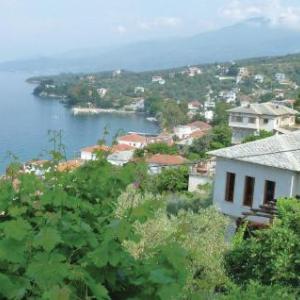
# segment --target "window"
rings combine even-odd
[[[233,202],[234,198],[235,179],[235,174],[233,173],[229,173],[228,171],[226,178],[226,186],[225,197],[225,201],[229,202]]]
[[[231,118],[232,122],[236,122],[241,123],[243,122],[243,118],[240,116],[232,116]]]
[[[268,124],[269,120],[267,119],[263,119],[263,123],[266,124]]]
[[[266,180],[265,183],[264,199],[264,203],[267,204],[269,202],[274,200],[275,196],[275,188],[276,184],[275,182]]]
[[[245,178],[244,195],[244,199],[243,204],[246,206],[252,207],[253,202],[254,190],[255,182],[255,178],[253,177],[246,176]]]
[[[256,118],[253,117],[249,117],[248,119],[248,123],[254,124],[256,122]]]

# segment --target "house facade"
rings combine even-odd
[[[241,143],[245,137],[258,133],[262,130],[269,131],[275,133],[279,133],[295,126],[295,122],[296,116],[298,112],[290,108],[283,105],[275,104],[270,102],[268,103],[256,103],[231,109],[229,112],[229,126],[232,130],[232,143],[235,144]]]
[[[223,213],[230,216],[235,219],[243,217],[243,213],[250,212],[251,208],[258,208],[262,205],[281,197],[294,197],[300,195],[300,132],[283,135],[278,135],[265,139],[235,146],[210,152],[209,154],[216,157],[216,166],[215,171],[213,201],[215,206]],[[266,222],[266,219],[251,216],[251,220],[257,222]]]

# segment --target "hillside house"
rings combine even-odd
[[[216,165],[214,183],[213,201],[215,206],[223,213],[236,219],[242,217],[244,212],[250,212],[250,208],[258,208],[262,205],[281,197],[295,197],[300,195],[300,132],[295,132],[289,134],[279,135],[253,142],[234,146],[210,152],[209,154],[216,157]],[[251,220],[257,222],[263,222],[267,221],[256,217],[251,217]]]
[[[128,105],[124,106],[125,111],[126,110],[133,111],[143,111],[145,106],[144,104],[145,102],[143,98],[139,98],[141,99],[136,100],[132,103]]]
[[[188,76],[190,77],[194,77],[198,75],[201,75],[202,74],[202,70],[200,68],[196,67],[189,67],[187,71]]]
[[[141,149],[147,146],[147,138],[144,136],[138,134],[132,133],[134,134],[130,134],[122,136],[117,139],[118,144],[121,144],[133,147],[137,149]]]
[[[127,163],[131,161],[133,159],[134,155],[134,150],[128,150],[130,151],[125,151],[115,152],[107,156],[107,161],[111,164],[117,166],[122,166]]]
[[[134,92],[136,94],[140,93],[144,93],[145,92],[145,88],[141,86],[137,86],[139,87],[135,87]]]
[[[229,111],[229,125],[232,130],[232,143],[235,144],[241,143],[245,137],[258,133],[261,129],[275,133],[284,133],[295,126],[295,117],[298,112],[288,107],[269,102],[267,103],[256,103],[231,109]]]
[[[264,76],[260,74],[256,74],[254,77],[254,80],[258,83],[263,83],[264,81]]]
[[[185,125],[180,125],[175,127],[174,129],[174,133],[179,140],[184,139],[190,137],[191,134],[201,131],[202,132],[206,132],[211,129],[211,126],[208,124],[204,122],[200,121],[196,121]]]
[[[147,163],[149,168],[149,173],[154,175],[155,174],[159,174],[163,170],[169,168],[176,168],[181,166],[187,163],[189,161],[183,157],[179,155],[178,155],[177,155],[155,154],[146,160]]]
[[[237,95],[235,91],[222,91],[219,93],[219,97],[220,97],[225,101],[227,102],[225,103],[235,103],[237,99]]]
[[[106,88],[101,88],[97,89],[97,91],[98,95],[102,98],[105,97],[108,91]]]
[[[97,152],[102,151],[106,152],[110,151],[110,147],[109,147],[105,145],[93,145],[95,146],[86,147],[80,150],[80,156],[81,160],[96,160],[97,158]]]
[[[286,75],[283,73],[276,73],[275,76],[276,81],[279,83],[286,81]]]

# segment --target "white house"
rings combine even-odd
[[[143,136],[136,134],[129,134],[119,137],[117,140],[118,144],[121,144],[133,147],[137,149],[141,149],[147,146],[147,138]]]
[[[202,132],[206,132],[211,129],[211,126],[208,124],[204,122],[200,121],[196,121],[186,125],[181,125],[174,127],[174,133],[180,140],[188,138],[193,134],[200,131]]]
[[[286,132],[287,128],[292,128],[295,124],[295,117],[298,112],[288,107],[269,102],[267,103],[256,103],[231,109],[229,111],[229,125],[232,130],[232,143],[235,144],[241,143],[245,137],[258,133],[260,130],[264,130],[276,133]]]
[[[196,67],[189,67],[187,71],[188,75],[188,76],[193,77],[197,75],[201,75],[202,74],[202,70],[200,68]]]
[[[145,106],[144,104],[145,102],[143,98],[141,98],[128,105],[124,106],[125,110],[136,111],[143,111]]]
[[[286,79],[286,75],[283,73],[276,73],[275,75],[275,79],[280,83],[285,81]]]
[[[102,98],[105,97],[108,91],[106,88],[101,88],[97,89],[97,91],[98,95]]]
[[[135,86],[134,92],[135,94],[140,93],[144,93],[145,92],[145,88],[141,86],[137,86],[136,88]]]
[[[103,145],[95,145],[93,146],[92,146],[81,149],[80,154],[80,158],[83,160],[96,160],[97,158],[97,152],[99,151],[103,151],[107,152],[110,151],[110,147]]]
[[[219,94],[219,95],[222,99],[226,101],[226,103],[235,103],[237,99],[237,95],[235,91],[221,91]]]
[[[300,195],[300,132],[296,132],[284,135],[277,135],[266,139],[209,152],[210,155],[216,157],[216,166],[214,184],[213,200],[214,204],[221,212],[234,218],[242,217],[244,212],[250,212],[251,208],[259,208],[260,206],[280,197],[294,197]],[[257,217],[251,217],[254,222],[262,222],[267,221]]]
[[[264,76],[260,74],[256,74],[254,77],[254,80],[259,83],[263,83],[264,81]]]
[[[109,155],[108,154],[107,161],[113,165],[118,166],[122,166],[127,163],[131,161],[134,155],[134,151],[132,150],[128,150],[130,151],[122,151],[113,153]]]
[[[152,82],[159,82],[163,80],[163,77],[162,76],[154,75],[156,76],[152,76]]]

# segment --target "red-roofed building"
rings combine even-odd
[[[138,149],[145,148],[143,147],[147,146],[147,138],[143,136],[136,134],[127,134],[129,135],[125,135],[118,138],[118,144],[126,145],[131,146]]]
[[[178,167],[188,162],[188,160],[183,157],[179,155],[156,154],[155,154],[147,159],[146,162],[148,163],[149,167],[149,173],[153,174],[157,174],[161,172],[164,168],[177,167]]]
[[[135,149],[135,148],[129,145],[123,144],[117,144],[113,146],[112,145],[111,152],[114,153],[126,151],[136,150]]]
[[[96,145],[92,146],[81,149],[81,154],[80,156],[82,160],[96,160],[97,157],[96,152],[101,151],[108,152],[110,151],[110,147],[105,145]]]

